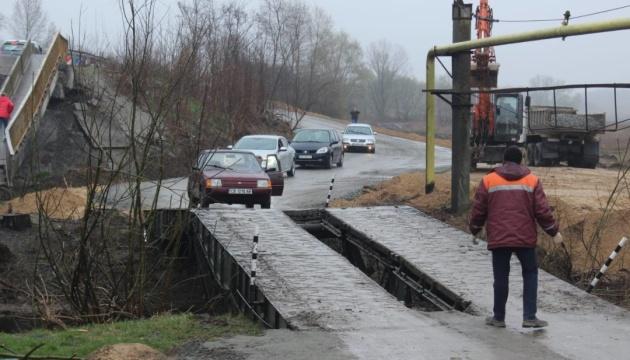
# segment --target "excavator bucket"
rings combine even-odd
[[[487,69],[482,69],[478,68],[477,64],[473,63],[471,65],[471,88],[496,88],[498,85],[498,78],[499,64],[495,63],[489,63]]]

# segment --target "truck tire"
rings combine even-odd
[[[535,144],[534,165],[538,167],[548,167],[552,165],[553,164],[553,160],[543,158],[544,149],[543,151],[543,144],[544,143],[540,142]]]
[[[527,162],[526,162],[528,166],[534,166],[535,150],[535,144],[530,144],[532,143],[528,144],[527,143],[527,147],[526,156]]]
[[[534,143],[533,160],[533,165],[537,167],[542,165],[542,160],[541,147],[540,145],[539,147],[537,142],[535,145]]]

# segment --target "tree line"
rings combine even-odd
[[[281,104],[287,105],[283,113],[295,128],[307,112],[316,112],[343,119],[349,118],[350,109],[356,108],[361,111],[362,120],[383,122],[392,121],[401,122],[418,120],[424,117],[424,85],[411,74],[407,56],[403,48],[386,40],[375,41],[364,49],[358,41],[345,32],[337,29],[331,17],[322,9],[299,0],[263,0],[257,8],[249,8],[238,1],[221,3],[209,0],[179,1],[174,22],[161,23],[155,20],[156,14],[152,15],[150,36],[146,39],[153,69],[147,81],[154,82],[157,87],[173,74],[184,77],[180,85],[175,91],[176,111],[170,114],[167,124],[172,132],[201,143],[213,138],[212,131],[222,128],[228,138],[235,138],[254,128],[258,122]],[[111,59],[126,59],[125,49],[108,49],[103,50]],[[140,9],[151,0],[122,0],[122,11],[132,3]],[[181,61],[189,58],[190,64],[184,70]]]

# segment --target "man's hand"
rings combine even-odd
[[[552,238],[554,243],[557,245],[559,245],[563,243],[563,237],[561,233],[559,232]]]

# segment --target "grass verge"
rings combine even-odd
[[[37,356],[75,356],[83,357],[100,348],[107,345],[122,343],[141,343],[161,351],[165,351],[191,340],[197,340],[204,341],[219,337],[237,335],[258,335],[262,333],[262,329],[256,324],[242,316],[233,316],[229,315],[213,317],[208,320],[200,320],[191,314],[169,314],[156,316],[148,319],[118,322],[107,324],[97,324],[63,330],[34,330],[29,332],[17,334],[0,334],[0,344],[18,354],[25,354],[38,345],[45,344],[32,355]]]

